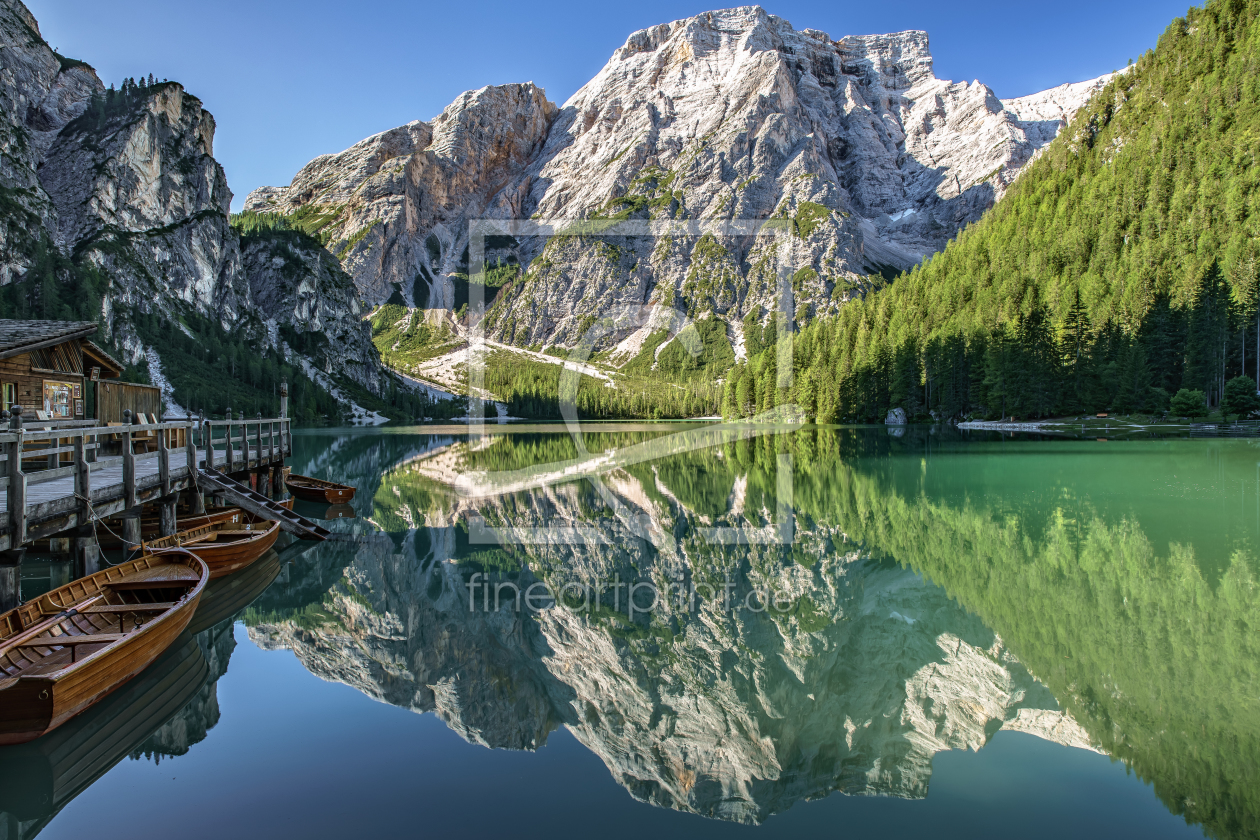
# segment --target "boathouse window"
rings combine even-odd
[[[72,418],[73,400],[72,394],[76,383],[57,381],[43,380],[43,391],[44,411],[54,418]]]
[[[15,384],[8,382],[0,384],[0,407],[7,409],[17,402]]]

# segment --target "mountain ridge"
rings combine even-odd
[[[800,30],[755,6],[711,12],[634,32],[595,77],[557,107],[535,85],[488,87],[463,94],[430,125],[418,121],[367,138],[344,152],[315,158],[285,187],[259,187],[244,202],[248,213],[320,212],[328,217],[322,229],[369,305],[395,300],[414,308],[456,310],[463,276],[468,277],[466,225],[472,217],[573,219],[630,214],[632,218],[765,219],[777,214],[821,213],[812,234],[769,254],[745,242],[723,240],[731,277],[687,278],[700,261],[692,246],[664,247],[660,241],[616,243],[633,256],[612,267],[588,249],[564,250],[559,278],[533,266],[546,242],[516,242],[490,252],[490,258],[529,267],[496,303],[503,314],[487,324],[494,339],[520,346],[573,346],[587,315],[613,314],[626,306],[677,307],[693,318],[711,311],[728,323],[733,345],[742,344],[741,320],[751,313],[760,319],[773,308],[774,286],[764,275],[814,273],[794,291],[808,318],[838,310],[868,273],[908,268],[935,251],[997,200],[1018,172],[1109,76],[1003,102],[986,85],[936,80],[924,31],[833,39],[817,30]],[[484,141],[501,165],[486,179],[460,174],[439,185],[418,178],[427,156],[450,159],[441,126],[463,111],[471,124],[510,117],[530,126],[514,157],[489,136]],[[639,322],[616,330],[610,345],[651,327]]]

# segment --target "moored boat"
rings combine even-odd
[[[279,521],[265,520],[247,515],[239,522],[214,522],[142,543],[142,553],[146,555],[177,547],[187,548],[203,560],[210,569],[210,579],[216,579],[251,565],[275,544],[280,527]]]
[[[173,549],[118,565],[45,593],[34,600],[0,616],[0,745],[30,742],[82,712],[135,676],[166,650],[190,622],[210,574],[205,563],[187,550]]]
[[[218,522],[240,522],[246,518],[246,514],[239,507],[223,507],[219,508],[209,508],[203,514],[180,514],[176,520],[176,531],[188,530],[198,526]],[[146,516],[141,519],[141,540],[153,540],[160,537],[160,519],[150,516]],[[97,536],[99,544],[102,548],[115,549],[124,547],[121,537],[112,531],[103,528],[98,530]]]
[[[297,474],[290,474],[286,480],[286,487],[292,495],[305,501],[320,502],[331,504],[340,504],[349,502],[355,496],[356,488],[349,486]]]

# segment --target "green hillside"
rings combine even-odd
[[[1213,0],[1170,25],[1156,47],[1097,94],[990,212],[931,260],[844,308],[836,317],[811,323],[796,337],[796,380],[790,389],[773,389],[772,348],[728,376],[724,405],[727,415],[747,415],[768,403],[796,401],[822,420],[877,420],[899,405],[910,415],[1037,417],[1085,411],[1160,412],[1169,408],[1170,397],[1187,388],[1174,407],[1183,414],[1189,398],[1203,408],[1218,406],[1230,378],[1255,374],[1260,324],[1257,314],[1260,217],[1260,0]]]

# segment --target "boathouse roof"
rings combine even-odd
[[[21,320],[0,320],[0,359],[7,358],[63,343],[75,339],[84,338],[95,333],[99,327],[95,322],[85,321]]]

